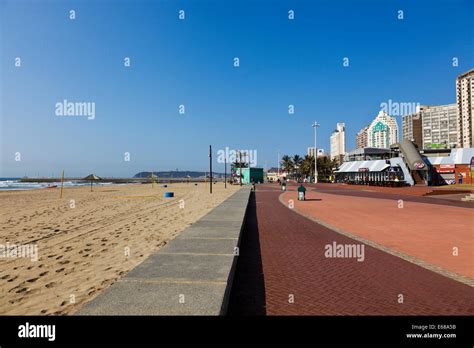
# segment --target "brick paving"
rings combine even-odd
[[[239,312],[236,308],[245,308],[239,314],[298,315],[474,315],[474,288],[425,269],[395,256],[365,245],[365,259],[362,263],[352,258],[328,258],[324,257],[325,245],[335,242],[339,244],[358,244],[359,242],[335,232],[298,214],[281,204],[278,199],[281,192],[276,185],[257,185],[254,223],[244,230],[240,254],[229,307],[230,315]],[[264,312],[260,303],[255,309],[247,300],[252,298],[252,293],[264,302]],[[257,278],[260,286],[257,292],[255,284]],[[403,295],[403,303],[399,303],[400,295]],[[261,267],[255,266],[256,262],[261,263]],[[249,244],[249,234],[253,241]]]
[[[341,230],[402,253],[461,276],[472,279],[474,285],[474,227],[473,222],[474,210],[446,205],[434,205],[402,200],[403,208],[399,208],[399,199],[376,199],[364,197],[355,197],[315,192],[306,192],[309,200],[317,198],[321,201],[297,201],[296,192],[288,192],[284,196],[284,200],[294,199],[296,210]],[[458,248],[458,255],[454,257],[453,252],[454,247]]]
[[[402,199],[408,202],[413,202],[451,206],[471,208],[474,208],[474,202],[465,202],[460,200],[461,197],[465,197],[466,193],[462,194],[431,196],[421,196],[425,193],[430,192],[424,187],[400,188],[391,188],[367,186],[328,184],[309,185],[306,185],[310,191],[314,191],[347,196],[358,197],[364,197],[378,199]],[[292,184],[288,187],[288,190],[296,190],[296,185]]]

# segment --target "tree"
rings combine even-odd
[[[314,157],[309,155],[306,155],[303,160],[301,166],[301,171],[304,176],[313,176],[314,174]]]
[[[296,172],[297,175],[297,177],[300,171],[301,164],[303,163],[303,157],[302,159],[299,155],[295,154],[292,160],[293,160],[294,168]]]
[[[282,169],[289,174],[293,171],[294,165],[293,161],[291,157],[287,155],[284,155],[282,158],[281,163]]]
[[[330,160],[329,157],[323,156],[325,157],[321,157],[317,158],[318,179],[322,181],[329,181],[329,176],[333,174],[333,169],[338,167],[336,159]]]

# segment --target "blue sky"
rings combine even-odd
[[[69,176],[88,175],[91,171],[103,176],[130,176],[142,170],[206,170],[208,146],[212,144],[214,149],[233,148],[257,150],[259,166],[276,166],[278,149],[281,154],[306,154],[307,147],[313,145],[312,121],[317,120],[321,125],[318,131],[318,146],[329,150],[329,137],[338,122],[345,122],[347,149],[354,148],[356,132],[376,116],[383,101],[416,102],[429,105],[455,103],[455,77],[474,67],[474,2],[469,0],[431,1],[295,1],[220,1],[216,0],[158,1],[131,0],[123,1],[91,0],[74,1],[34,0],[0,0],[1,104],[1,158],[0,177],[58,174],[63,168]],[[55,115],[55,104],[65,99],[75,102],[95,102],[96,114],[94,121],[83,117],[59,117]],[[131,68],[123,67],[124,57],[131,57]],[[240,68],[233,68],[233,57],[240,57]],[[288,104],[295,104],[295,114],[288,115]],[[178,109],[179,104],[185,104],[186,113],[180,116]],[[397,10],[404,10],[404,20],[397,20]],[[178,19],[179,9],[185,10],[185,21]],[[69,20],[70,9],[76,10],[76,20]],[[288,20],[289,9],[295,10],[295,20]],[[452,67],[452,57],[459,58],[459,67]],[[15,67],[15,57],[21,57],[21,68]],[[349,57],[349,67],[343,67],[343,57]],[[124,161],[124,152],[130,152],[131,161]],[[214,168],[223,172],[223,166],[215,162]],[[15,161],[16,152],[21,153],[21,161]]]

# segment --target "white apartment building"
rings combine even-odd
[[[356,147],[357,149],[362,148],[366,148],[368,145],[368,141],[367,136],[368,126],[366,126],[359,131],[356,136]]]
[[[393,144],[398,143],[398,125],[396,119],[383,111],[380,111],[376,118],[372,121],[367,130],[367,146],[377,148],[389,148]]]
[[[332,134],[330,138],[331,145],[330,152],[330,158],[333,159],[337,159],[342,162],[341,159],[344,156],[345,152],[345,124],[343,123],[337,123],[336,128]]]
[[[457,146],[461,148],[467,148],[474,147],[474,141],[473,137],[474,123],[473,112],[474,114],[474,69],[472,69],[467,72],[458,76],[456,80],[456,100],[458,116],[457,126],[458,126]]]
[[[426,106],[420,106],[419,111],[422,122],[422,145],[423,149],[436,148],[453,148],[457,146],[458,142],[458,117],[457,104],[446,104],[448,105]]]

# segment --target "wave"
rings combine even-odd
[[[26,190],[41,189],[48,188],[48,186],[53,186],[55,185],[59,187],[62,184],[59,182],[50,182],[46,183],[34,182],[22,182],[19,180],[0,180],[0,190]],[[65,181],[63,186],[65,187],[87,186],[91,183],[80,182],[82,183],[77,182]],[[103,183],[94,183],[94,186],[101,186],[112,185],[112,182],[107,182]]]

